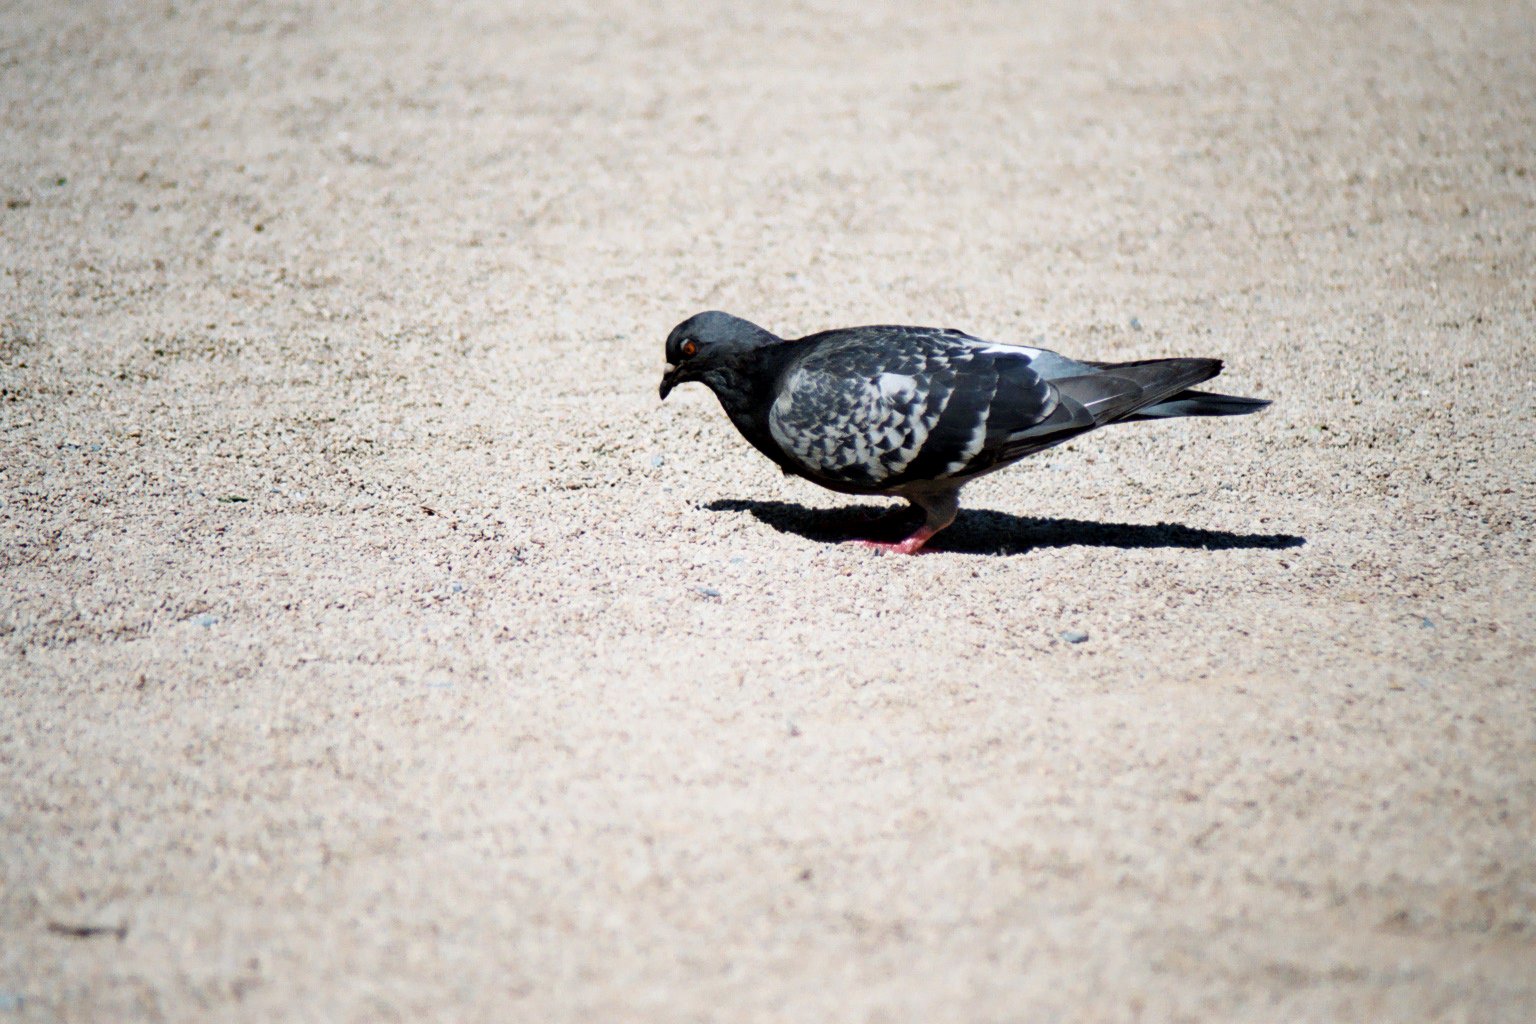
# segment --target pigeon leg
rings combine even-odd
[[[909,554],[920,554],[925,543],[938,531],[925,524],[901,542],[886,542],[863,539],[858,539],[846,542],[871,548],[882,553]]]
[[[918,495],[907,495],[908,500],[925,512],[925,522],[910,535],[901,541],[895,543],[866,540],[859,540],[852,542],[884,552],[913,555],[918,554],[932,537],[952,523],[958,512],[958,489],[933,493],[925,493]]]

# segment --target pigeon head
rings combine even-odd
[[[746,320],[718,311],[708,311],[692,316],[673,329],[668,337],[665,350],[667,366],[660,386],[660,396],[664,401],[676,385],[692,381],[703,382],[718,394],[737,386],[750,354],[766,346],[779,343],[781,339]]]

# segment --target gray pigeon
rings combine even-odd
[[[971,480],[1106,424],[1156,418],[1247,414],[1264,408],[1268,401],[1190,390],[1222,372],[1218,359],[1178,358],[1111,363],[1077,361],[1045,349],[988,342],[957,330],[899,326],[871,326],[832,330],[789,341],[730,314],[709,310],[687,319],[669,334],[660,397],[664,400],[677,384],[697,380],[711,389],[742,436],[785,471],[844,494],[902,496],[925,513],[925,523],[899,543],[861,542],[886,550],[912,555],[956,518],[959,490]]]

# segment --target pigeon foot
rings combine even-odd
[[[925,525],[900,542],[888,542],[860,539],[845,542],[873,548],[881,554],[888,553],[910,555],[915,555],[922,552],[927,541],[939,531]]]

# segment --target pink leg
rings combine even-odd
[[[927,521],[904,539],[895,543],[860,539],[850,542],[873,548],[878,551],[911,555],[920,553],[928,541],[937,533],[951,524],[957,513],[959,487],[952,490],[923,492],[915,495],[907,495],[909,501],[924,511]]]
[[[913,555],[921,552],[926,542],[939,531],[925,524],[901,542],[885,542],[861,539],[847,542],[872,548],[878,551],[891,553]]]

